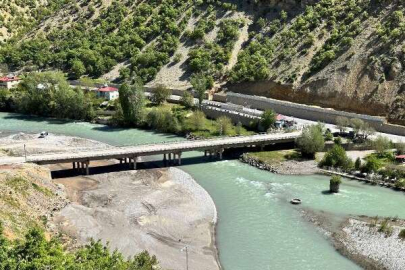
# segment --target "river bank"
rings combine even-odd
[[[248,164],[261,170],[269,171],[269,172],[278,174],[289,175],[312,175],[318,173],[319,169],[315,160],[282,160],[269,163],[260,159],[249,154],[244,154],[238,159],[242,162]]]
[[[181,251],[184,247],[188,246],[189,266],[193,269],[220,269],[218,254],[215,241],[215,228],[217,220],[217,214],[215,204],[207,192],[193,180],[191,176],[176,168],[164,168],[132,171],[123,171],[97,174],[90,176],[77,176],[53,180],[59,186],[63,185],[66,195],[70,202],[59,211],[55,212],[49,220],[49,226],[56,231],[60,232],[70,238],[69,243],[72,248],[85,244],[91,239],[100,239],[104,243],[108,242],[112,250],[117,249],[127,256],[131,256],[144,250],[156,256],[164,269],[182,269],[185,265],[185,253]],[[45,138],[40,139],[37,134],[20,134],[5,134],[0,140],[0,149],[3,149],[3,156],[8,155],[19,156],[24,155],[24,144],[31,155],[48,152],[63,152],[88,149],[113,147],[108,145],[91,140],[51,134]],[[53,170],[60,170],[71,169],[71,164],[56,164],[48,167]],[[116,161],[102,161],[92,164],[96,166],[114,165]]]
[[[405,252],[405,241],[399,235],[400,231],[405,229],[405,220],[393,217],[389,218],[384,218],[361,216],[351,216],[345,217],[332,215],[331,213],[314,211],[309,209],[303,209],[301,213],[303,217],[318,228],[321,233],[330,240],[337,251],[344,256],[355,262],[364,269],[376,270],[380,269],[395,270],[401,270],[405,264],[405,259],[403,255]]]

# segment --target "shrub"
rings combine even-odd
[[[356,170],[360,170],[361,168],[361,161],[360,157],[358,157],[355,162],[354,167]]]
[[[325,144],[322,132],[322,128],[318,125],[312,125],[304,128],[301,138],[297,139],[297,144],[303,155],[309,157],[314,158],[316,152],[322,151],[324,147]]]
[[[332,141],[333,139],[333,135],[332,133],[328,128],[325,132],[325,140],[328,141]]]
[[[401,229],[401,230],[398,235],[399,238],[401,239],[405,239],[405,229]]]
[[[379,229],[378,230],[378,231],[384,233],[387,237],[392,235],[393,231],[393,229],[390,223],[389,224],[389,219],[387,218],[385,219],[381,222]]]
[[[336,124],[339,129],[341,133],[345,132],[345,130],[346,130],[349,125],[350,127],[350,120],[348,118],[340,116],[339,115],[336,119]]]
[[[201,111],[197,111],[193,113],[193,114],[190,118],[191,129],[194,131],[198,131],[203,129],[204,127],[206,118],[204,113]]]
[[[188,91],[184,91],[184,92],[181,99],[181,103],[185,108],[189,109],[194,107],[195,103],[194,104],[194,99],[193,95],[189,92]]]
[[[390,148],[391,144],[390,140],[386,137],[379,135],[373,142],[373,147],[376,151],[379,156],[384,156],[384,155]]]
[[[217,130],[218,134],[222,136],[223,135],[229,135],[232,130],[233,125],[231,120],[230,118],[225,116],[221,116],[216,120]]]
[[[151,99],[152,103],[159,105],[163,104],[170,96],[171,94],[171,90],[166,87],[162,85],[159,85],[159,86],[154,89],[153,88]]]
[[[348,157],[343,147],[339,145],[334,145],[325,155],[320,164],[322,166],[336,167],[341,168],[345,170],[350,170],[353,166],[352,161]]]
[[[367,161],[365,165],[363,166],[362,171],[368,173],[377,172],[382,166],[382,164],[380,160],[374,156],[371,156],[367,158]]]
[[[398,143],[396,144],[397,154],[400,155],[404,155],[405,153],[405,143],[400,142],[402,143]]]
[[[334,139],[334,143],[338,145],[341,145],[342,143],[342,138],[340,137],[338,137]]]
[[[270,109],[268,109],[262,114],[260,122],[260,125],[263,130],[267,130],[271,127],[273,127],[276,120],[276,115],[274,111]]]

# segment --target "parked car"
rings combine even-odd
[[[39,136],[38,138],[44,138],[50,134],[46,131],[42,131]]]

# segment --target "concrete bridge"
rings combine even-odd
[[[204,156],[216,156],[221,159],[225,149],[245,147],[251,146],[262,147],[273,144],[282,143],[294,142],[297,138],[301,136],[301,132],[292,132],[294,133],[274,134],[264,134],[249,136],[227,137],[203,140],[187,141],[134,146],[120,147],[110,149],[94,150],[89,150],[81,152],[73,153],[45,154],[28,156],[24,162],[35,163],[41,165],[65,163],[72,163],[74,168],[84,173],[89,174],[89,165],[91,161],[101,160],[116,159],[120,160],[120,163],[127,163],[130,169],[136,169],[138,157],[163,154],[163,161],[170,164],[174,162],[181,166],[181,157],[183,152],[194,151],[204,151]]]

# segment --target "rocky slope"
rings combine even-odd
[[[302,0],[218,1],[198,0],[178,1],[174,0],[154,1],[103,1],[79,1],[66,3],[27,32],[23,41],[14,41],[0,49],[0,61],[8,64],[11,69],[33,69],[56,68],[66,70],[72,78],[87,75],[119,80],[135,76],[150,84],[162,84],[176,88],[190,88],[190,76],[201,71],[221,85],[227,83],[226,88],[232,91],[263,95],[274,98],[387,117],[393,122],[405,125],[405,42],[404,1],[358,0]]]
[[[27,230],[33,226],[45,227],[49,232],[53,232],[52,228],[48,227],[48,219],[57,211],[64,207],[67,203],[64,192],[62,187],[52,183],[49,170],[40,166],[29,164],[19,165],[10,166],[6,165],[0,166],[0,219],[4,228],[6,237],[13,239],[21,237]]]

